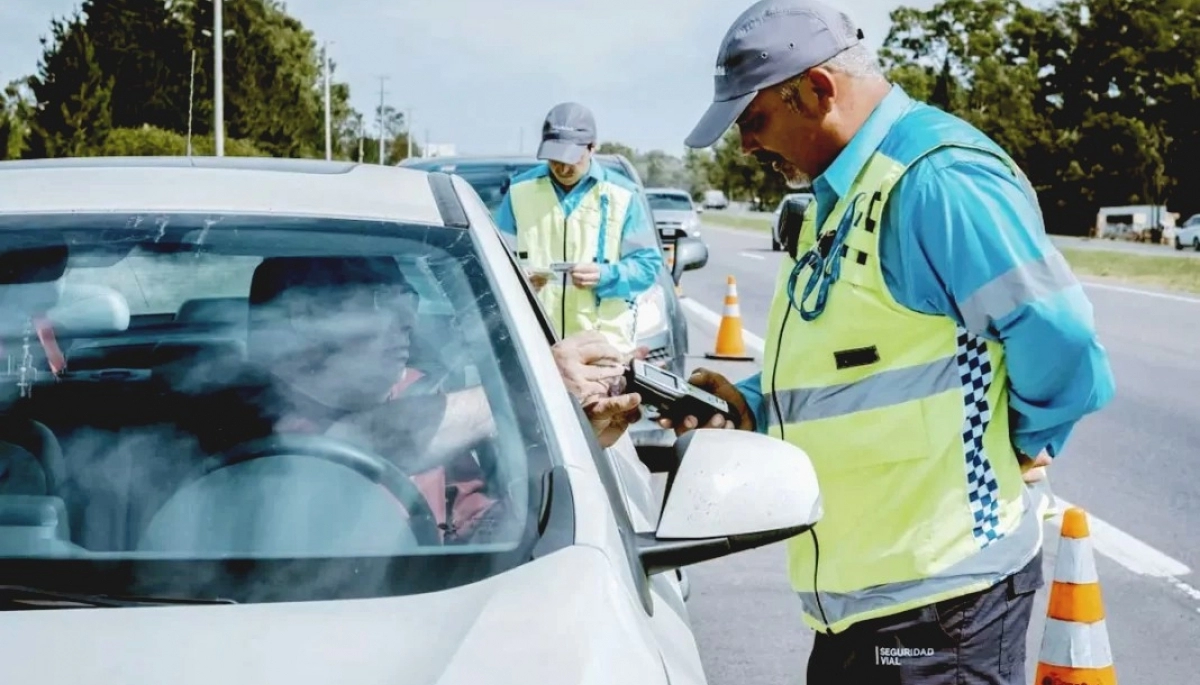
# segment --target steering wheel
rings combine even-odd
[[[287,434],[281,434],[244,443],[207,459],[201,464],[194,478],[200,478],[221,469],[259,459],[287,455],[297,455],[313,457],[349,468],[365,478],[382,486],[403,505],[409,516],[408,523],[419,544],[423,546],[437,546],[441,544],[436,519],[426,499],[407,474],[392,462],[353,445],[323,436]]]

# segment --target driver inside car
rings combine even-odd
[[[210,397],[213,405],[200,415],[225,415],[228,419],[220,423],[218,449],[279,433],[322,434],[388,458],[409,475],[431,507],[444,543],[483,542],[504,516],[504,503],[484,492],[485,476],[471,449],[494,435],[493,418],[482,386],[446,393],[424,371],[410,366],[410,350],[419,299],[392,257],[278,257],[265,259],[255,270],[250,290],[247,349],[250,365],[227,390]]]

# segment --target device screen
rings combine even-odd
[[[643,364],[641,368],[645,376],[651,381],[657,384],[668,387],[676,391],[683,391],[679,379],[673,375],[649,364]]]

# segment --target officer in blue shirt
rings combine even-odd
[[[501,231],[517,238],[518,252],[525,252],[531,280],[560,334],[565,337],[581,330],[601,330],[615,346],[627,352],[634,348],[635,324],[633,304],[637,297],[654,285],[664,261],[656,239],[654,225],[645,212],[635,183],[592,159],[598,139],[593,115],[585,106],[569,102],[552,107],[545,120],[537,156],[544,162],[514,177],[494,217]],[[559,278],[548,270],[556,261],[573,265]]]
[[[707,148],[732,125],[738,125],[744,150],[782,173],[792,186],[812,185],[816,209],[806,229],[834,240],[831,250],[820,240],[797,258],[797,270],[812,259],[792,298],[778,297],[788,315],[770,341],[793,384],[815,382],[817,387],[789,389],[787,412],[764,394],[761,373],[734,384],[715,372],[699,369],[690,381],[724,398],[738,413],[732,424],[716,416],[709,427],[800,433],[806,424],[921,400],[922,387],[940,387],[938,379],[913,379],[892,359],[870,356],[875,347],[840,351],[820,346],[854,338],[856,322],[823,310],[822,298],[802,296],[811,271],[831,283],[829,303],[878,313],[882,320],[957,336],[972,350],[991,350],[1007,369],[1007,386],[982,391],[1008,406],[1010,448],[993,451],[1019,461],[1026,482],[1036,481],[1065,445],[1077,421],[1111,401],[1115,383],[1105,351],[1096,338],[1090,301],[1045,232],[1037,198],[1023,174],[1015,173],[995,143],[962,120],[914,101],[886,78],[849,17],[817,0],[761,0],[745,11],[728,31],[718,54],[714,101],[687,140],[688,147]],[[882,550],[894,560],[920,557],[921,578],[822,592],[807,541],[789,546],[793,579],[807,615],[822,623],[809,662],[808,683],[1023,683],[1025,643],[1034,590],[1041,585],[1040,521],[1029,506],[1016,502],[1020,523],[987,540],[977,525],[980,549],[968,564],[979,576],[939,563],[955,551],[928,543],[937,521],[920,521],[926,532]],[[942,413],[910,431],[946,430],[933,438],[950,457],[961,438],[968,462],[964,480],[975,478],[971,457],[990,469],[962,423],[984,432],[995,423],[977,394],[969,404]],[[967,499],[955,491],[926,491],[900,484],[888,512],[927,510],[919,500],[966,511]],[[838,284],[832,262],[858,256],[882,273],[886,294],[876,293],[860,271],[855,285]],[[856,210],[852,199],[887,187],[874,170],[896,162],[907,165],[880,210],[865,200]],[[826,463],[860,459],[831,437],[817,447]],[[844,537],[821,545],[832,560],[862,542]],[[969,358],[943,385],[972,381]],[[859,239],[849,252],[838,249],[844,226]],[[959,595],[907,609],[916,601],[938,596],[940,586]],[[928,467],[895,461],[889,478],[906,477],[902,470]],[[886,455],[906,446],[870,444],[862,449]],[[855,508],[852,492],[838,491],[838,506]],[[953,544],[960,550],[972,543],[970,526]],[[873,243],[860,230],[878,237],[877,255],[858,250]],[[698,426],[693,416],[675,428],[680,434]],[[1009,463],[992,465],[1006,479],[1014,472]],[[804,377],[797,368],[825,375],[820,383]],[[850,366],[849,383],[829,383]],[[944,342],[916,340],[917,345],[954,345],[953,337]],[[991,587],[959,593],[968,582]],[[864,558],[843,563],[879,564],[880,559]],[[784,342],[789,324],[800,331]],[[792,288],[785,273],[779,288]],[[912,415],[893,411],[889,420]],[[848,629],[828,627],[853,621]]]

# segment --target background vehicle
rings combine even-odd
[[[696,205],[687,191],[674,188],[647,188],[646,194],[653,213],[654,222],[664,242],[671,241],[679,237],[701,237],[701,226],[700,209]]]
[[[660,363],[677,375],[684,375],[688,343],[687,322],[675,288],[683,271],[671,273],[675,251],[673,245],[665,245],[660,235],[659,244],[671,261],[659,278],[660,283],[637,299],[637,341],[651,350],[650,359]],[[406,159],[398,166],[430,171],[434,170],[461,176],[476,190],[490,211],[495,213],[508,189],[512,177],[541,163],[535,158],[516,156],[482,157],[456,156],[452,157]],[[654,214],[635,166],[622,156],[597,154],[594,159],[634,182],[641,190],[639,196],[648,218]]]
[[[705,209],[727,209],[729,205],[729,201],[723,191],[715,189],[710,189],[703,192],[702,207]]]
[[[57,335],[38,339],[17,372],[4,373],[4,472],[39,476],[6,480],[0,494],[0,610],[5,610],[0,655],[11,682],[320,683],[442,684],[556,682],[702,685],[705,679],[673,569],[793,537],[822,516],[815,474],[803,452],[767,436],[731,431],[698,431],[675,445],[677,458],[661,515],[648,497],[649,473],[627,441],[602,450],[561,380],[548,345],[553,330],[477,194],[461,178],[389,167],[306,160],[178,158],[89,158],[0,163],[0,255],[5,267],[0,322],[5,340],[31,338],[25,318],[50,320]],[[419,533],[429,521],[412,495],[408,455],[372,455],[350,437],[279,436],[214,450],[210,441],[238,422],[188,410],[199,396],[229,399],[253,342],[249,296],[265,257],[353,256],[392,258],[419,296],[411,357],[444,369],[443,389],[485,393],[496,431],[470,454],[487,475],[481,489],[510,503],[512,517],[488,541],[453,544]],[[377,317],[393,304],[381,291],[359,303]],[[59,660],[28,657],[51,652],[65,642],[88,647]],[[57,368],[51,338],[66,362]]]
[[[1175,229],[1175,215],[1164,206],[1144,205],[1103,207],[1097,213],[1096,225],[1093,230],[1093,237],[1114,240],[1120,239],[1141,242],[1160,243],[1165,230]]]
[[[1187,219],[1175,232],[1173,242],[1176,250],[1181,250],[1185,247],[1191,247],[1197,251],[1200,251],[1200,214],[1196,214]]]
[[[781,251],[783,247],[783,242],[781,239],[781,217],[783,208],[785,204],[790,202],[796,205],[798,209],[806,210],[808,206],[815,198],[814,194],[808,192],[792,193],[785,196],[773,212],[772,225],[772,251]]]

